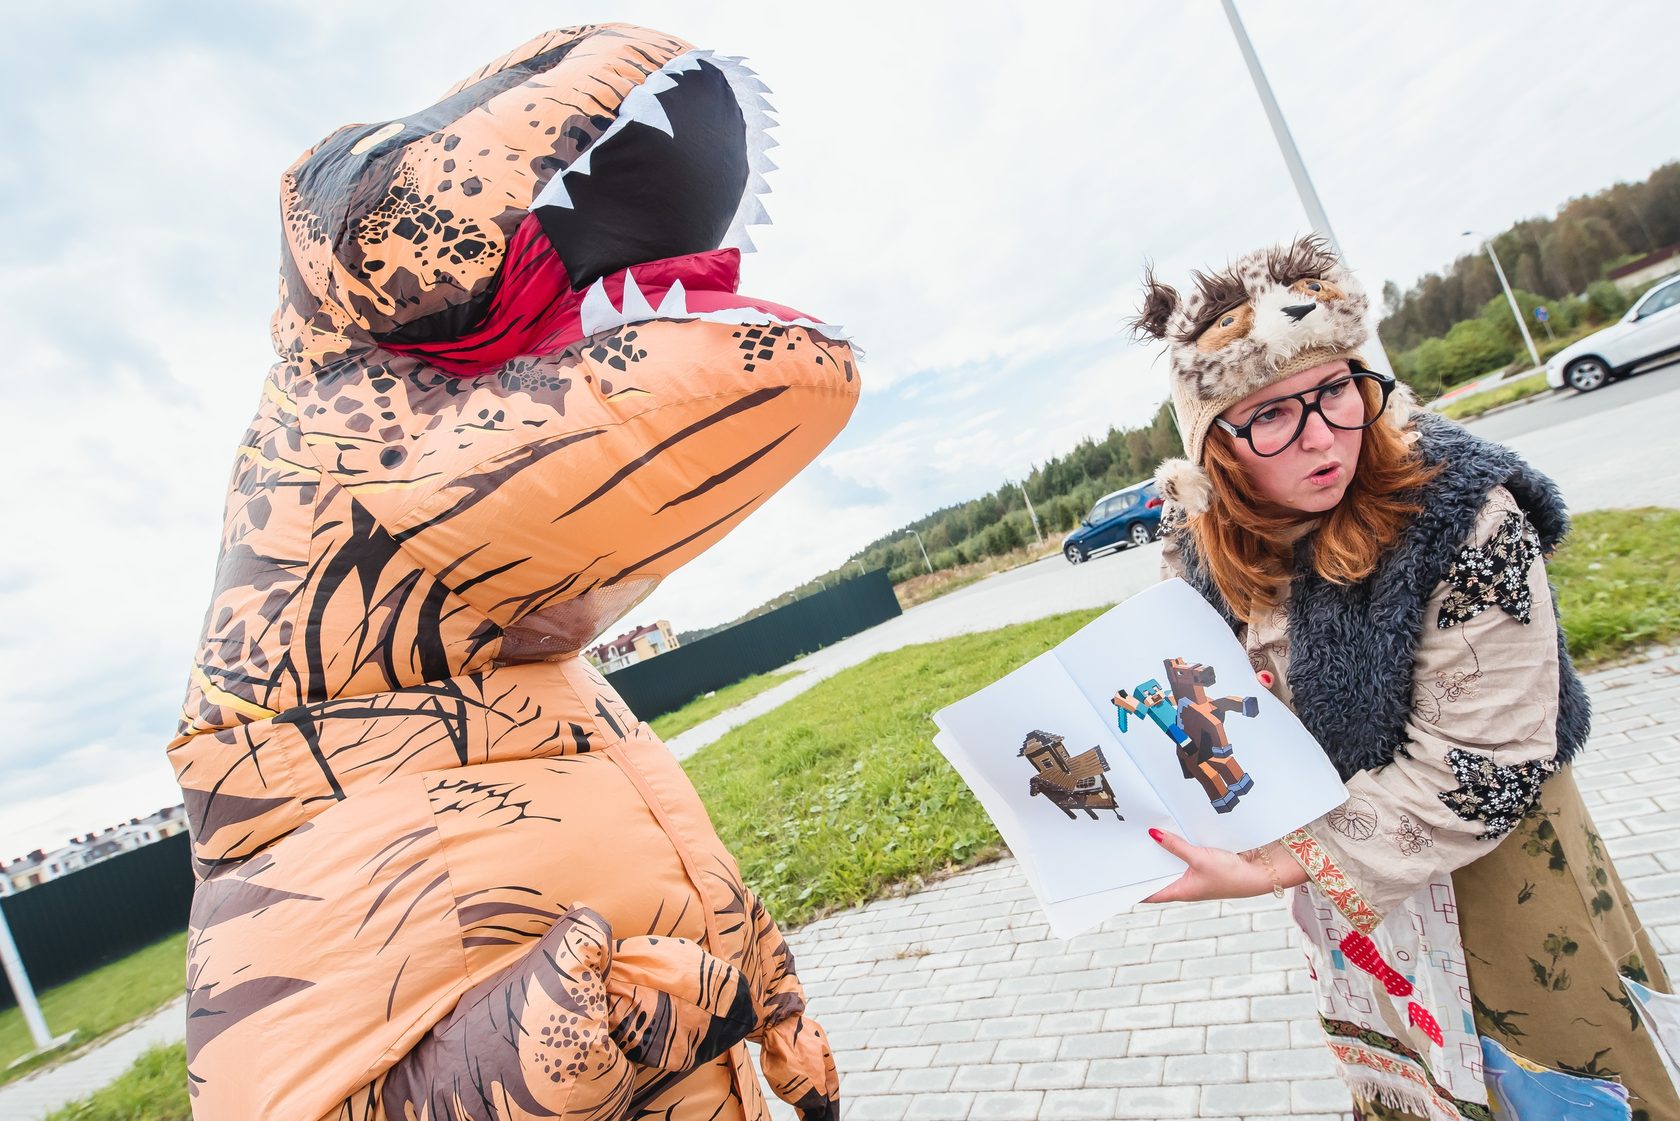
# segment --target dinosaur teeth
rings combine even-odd
[[[606,292],[604,278],[596,281],[588,290],[580,307],[580,327],[585,336],[593,335],[624,323],[623,315],[615,308]]]
[[[685,288],[680,280],[674,280],[659,306],[655,315],[660,317],[681,316],[686,315],[688,311]]]
[[[532,204],[533,209],[541,207],[554,207],[573,209],[573,202],[564,181],[564,171],[551,176]]]
[[[624,284],[621,314],[624,323],[638,322],[655,317],[656,312],[637,284],[631,271],[627,269],[624,275]]]

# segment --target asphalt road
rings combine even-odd
[[[1471,422],[1473,432],[1510,445],[1559,483],[1571,510],[1652,505],[1680,507],[1680,364],[1672,364],[1587,394],[1562,393]],[[997,575],[906,611],[899,617],[801,659],[789,666],[802,674],[673,739],[669,746],[682,759],[746,720],[773,709],[821,679],[884,651],[1076,610],[1111,605],[1159,580],[1159,544],[1102,555],[1076,567],[1058,555]]]
[[[1583,394],[1570,390],[1555,392],[1525,405],[1472,421],[1469,427],[1485,437],[1504,442],[1540,429],[1613,409],[1649,396],[1672,392],[1680,388],[1680,362],[1663,365],[1640,374],[1613,382],[1591,393]]]

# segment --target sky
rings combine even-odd
[[[983,493],[1093,434],[1146,421],[1166,392],[1165,362],[1124,335],[1146,259],[1170,280],[1309,228],[1217,0],[1022,3],[674,3],[321,4],[72,1],[9,10],[0,66],[6,142],[0,157],[0,301],[10,342],[0,423],[0,471],[21,484],[4,498],[0,614],[0,860],[179,801],[165,755],[211,587],[226,479],[267,366],[278,262],[277,178],[300,153],[344,122],[392,119],[428,105],[456,80],[548,27],[594,21],[640,22],[749,61],[771,88],[781,124],[768,206],[776,225],[755,230],[741,290],[847,326],[864,350],[864,394],[850,425],[821,458],[726,539],[673,577],[611,633],[662,616],[680,630],[721,623],[839,563],[870,540],[936,508]],[[1388,279],[1404,285],[1476,248],[1460,231],[1492,231],[1680,156],[1671,74],[1680,4],[1626,2],[1598,20],[1577,4],[1553,2],[1342,4],[1327,0],[1237,1],[1345,253],[1374,295]]]

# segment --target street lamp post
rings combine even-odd
[[[1466,230],[1462,235],[1468,237],[1482,237],[1484,246],[1495,268],[1497,277],[1514,316],[1535,367],[1541,366],[1541,362],[1534,343],[1528,331],[1522,310],[1515,299],[1492,243],[1492,239],[1479,234],[1474,231]]]
[[[918,532],[912,528],[909,531],[916,539],[924,559],[925,564],[929,573],[933,573],[934,569],[928,556],[926,549]]]
[[[1038,517],[1023,483],[1016,483],[1017,487],[1021,492],[1029,513],[1038,544],[1042,545],[1044,540]]]
[[[35,1045],[37,1054],[67,1043],[74,1033],[53,1037],[47,1026],[5,916],[4,907],[0,905],[0,962]]]
[[[1313,230],[1326,240],[1344,264],[1351,266],[1335,235],[1257,56],[1235,7],[1234,0],[1222,0],[1222,5],[1299,197]],[[1373,322],[1370,335],[1375,344],[1374,353],[1366,354],[1367,363],[1384,373],[1393,373]]]

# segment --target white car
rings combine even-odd
[[[1548,385],[1555,389],[1569,385],[1582,393],[1597,389],[1611,379],[1630,371],[1634,366],[1663,355],[1680,351],[1680,275],[1655,285],[1617,322],[1565,348],[1547,362],[1545,368]]]

